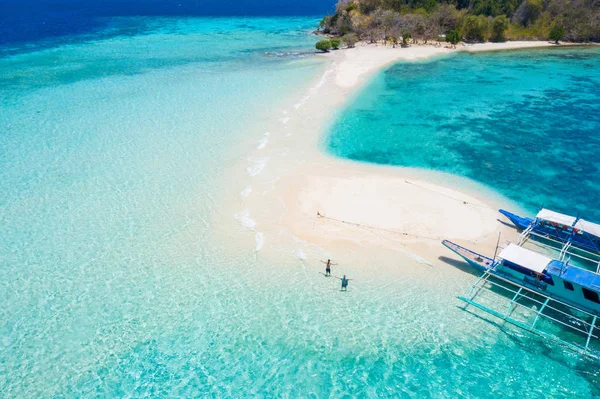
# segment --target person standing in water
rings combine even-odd
[[[326,264],[326,271],[325,276],[331,276],[331,267],[332,265],[336,265],[338,264],[333,264],[329,258],[327,261],[328,262],[322,261],[321,262],[325,264]]]
[[[339,279],[341,280],[341,290],[343,291],[347,291],[347,288],[349,280],[352,280],[347,278],[346,279],[346,275],[344,275],[343,278]]]

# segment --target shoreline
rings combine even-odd
[[[455,48],[445,45],[437,46],[433,44],[415,44],[405,48],[397,47],[393,48],[389,46],[378,44],[371,44],[364,42],[358,42],[354,48],[347,48],[331,51],[327,53],[317,53],[316,56],[337,59],[337,53],[349,51],[359,51],[369,52],[374,58],[373,63],[369,70],[361,70],[359,65],[354,65],[350,61],[348,67],[350,68],[354,67],[353,75],[363,75],[366,79],[374,72],[372,68],[380,70],[394,63],[401,61],[413,61],[429,59],[438,56],[446,55],[454,53],[472,53],[504,51],[534,49],[576,47],[589,46],[596,46],[599,44],[577,43],[571,43],[567,42],[557,45],[551,42],[541,41],[506,41],[508,42],[495,43],[491,42],[468,44],[463,44]],[[343,76],[338,84],[348,87],[353,87],[358,83],[350,77]],[[358,62],[365,56],[353,56]]]
[[[510,42],[506,43],[488,43],[455,49],[425,45],[397,48],[361,44],[357,47],[316,55],[325,60],[324,71],[311,82],[307,88],[284,100],[261,127],[263,132],[241,145],[247,149],[244,159],[228,171],[240,185],[226,189],[226,211],[219,218],[228,217],[229,221],[219,220],[241,234],[241,244],[254,248],[255,256],[269,256],[279,254],[283,251],[304,261],[314,262],[305,256],[308,247],[317,248],[322,257],[332,257],[345,264],[358,263],[364,267],[376,256],[381,268],[387,269],[398,262],[399,251],[406,260],[437,266],[447,263],[444,259],[458,259],[439,242],[443,239],[449,239],[485,254],[493,253],[499,233],[503,242],[514,240],[519,236],[516,231],[498,221],[500,207],[521,210],[519,206],[488,187],[463,177],[427,170],[363,163],[337,158],[322,151],[321,142],[336,114],[375,73],[396,62],[423,60],[456,52],[500,51],[556,46],[545,42]]]

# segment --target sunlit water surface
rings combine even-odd
[[[141,30],[0,58],[0,273],[0,396],[7,398],[156,397],[589,397],[600,394],[597,366],[568,352],[511,329],[500,327],[460,310],[455,296],[468,288],[475,276],[443,265],[432,267],[410,261],[399,253],[397,268],[384,274],[370,273],[374,265],[347,265],[354,279],[348,293],[340,293],[336,282],[322,277],[316,260],[300,261],[292,249],[282,250],[278,263],[267,262],[235,241],[244,228],[222,243],[214,239],[213,215],[218,214],[224,171],[235,159],[230,150],[244,140],[269,109],[322,73],[324,62],[305,55],[316,40],[307,33],[318,22],[312,19],[144,19],[127,21]],[[419,104],[405,97],[394,111],[413,110]],[[443,72],[441,67],[409,76],[401,82]]]

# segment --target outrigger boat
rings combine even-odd
[[[458,297],[466,303],[465,309],[470,305],[503,320],[584,355],[600,359],[600,275],[543,255],[515,244],[510,243],[492,258],[487,257],[444,239],[443,245],[462,257],[468,264],[484,272],[472,287],[467,295]]]
[[[567,255],[573,255],[597,264],[597,271],[600,271],[600,224],[593,223],[580,218],[579,216],[575,217],[544,209],[540,210],[535,218],[522,217],[502,209],[498,211],[508,218],[518,229],[522,230],[519,240],[519,245],[523,244],[530,238],[537,238],[549,241],[560,248],[559,260],[563,261]],[[577,249],[584,254],[574,253],[571,248]]]

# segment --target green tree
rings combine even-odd
[[[447,35],[446,33],[446,41],[450,43],[455,46],[456,44],[462,40],[462,37],[459,30],[457,29],[453,29],[455,30],[451,30]]]
[[[464,35],[466,40],[475,41],[485,41],[488,31],[488,19],[483,16],[471,16],[466,17],[464,21],[463,30]]]
[[[404,32],[406,33],[402,34],[402,44],[403,46],[407,46],[408,45],[408,41],[412,38],[412,34],[409,32]]]
[[[342,38],[343,43],[349,48],[353,48],[355,45],[359,40],[358,35],[355,33],[351,33],[344,35]]]
[[[321,40],[318,42],[317,42],[315,46],[317,50],[319,50],[323,52],[327,52],[332,48],[332,44],[331,41],[326,39],[327,40]]]
[[[492,33],[491,40],[497,42],[501,42],[506,41],[505,33],[509,26],[509,21],[507,17],[503,15],[495,17],[492,23]]]
[[[337,0],[334,13],[324,18],[319,25],[320,32],[339,38],[352,33],[356,34],[360,40],[375,43],[385,39],[385,43],[401,43],[403,32],[410,32],[415,41],[427,41],[451,30],[460,29],[462,35],[468,41],[505,40],[509,32],[513,38],[538,40],[548,38],[550,30],[556,25],[562,26],[564,33],[563,40],[583,42],[589,41],[600,42],[600,7],[597,7],[599,0]]]
[[[330,38],[331,47],[335,50],[337,50],[339,47],[341,43],[341,40],[338,38],[332,38],[331,40]]]
[[[549,35],[549,40],[556,42],[554,43],[559,45],[559,41],[564,37],[564,29],[561,25],[556,25],[550,30]]]
[[[504,1],[494,0],[474,0],[472,8],[473,14],[480,15],[491,16],[495,16],[501,13],[502,6]]]

